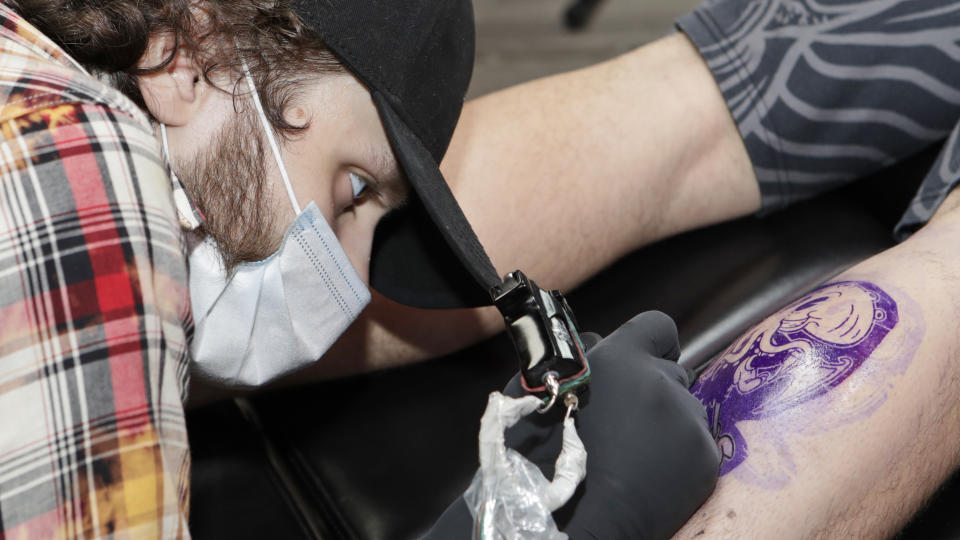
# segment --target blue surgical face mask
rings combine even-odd
[[[219,251],[209,237],[190,254],[190,288],[196,327],[192,348],[194,368],[198,375],[224,384],[244,386],[258,386],[319,359],[355,319],[370,301],[370,292],[349,260],[329,225],[315,203],[311,202],[301,211],[270,125],[265,115],[248,67],[243,62],[244,75],[263,128],[297,217],[286,232],[278,250],[263,261],[240,264],[230,276],[226,274]],[[352,173],[350,178],[355,197],[367,187],[362,178]],[[163,136],[165,152],[170,154]]]

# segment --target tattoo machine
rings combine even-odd
[[[491,288],[491,295],[505,320],[507,332],[511,338],[520,360],[521,384],[526,391],[541,398],[543,403],[537,412],[547,413],[559,399],[567,408],[567,416],[579,406],[578,396],[588,383],[591,375],[590,369],[572,310],[561,292],[557,290],[544,291],[518,270],[506,275],[502,284]]]
[[[528,395],[513,399],[496,392],[491,394],[481,422],[479,441],[480,468],[464,497],[474,521],[474,537],[483,540],[503,538],[542,538],[556,540],[567,537],[557,529],[551,513],[567,503],[586,474],[587,453],[570,416],[579,404],[578,393],[587,386],[591,373],[572,311],[560,291],[544,291],[518,270],[506,275],[502,284],[490,288],[491,296],[504,318],[507,329],[520,360],[520,383]],[[555,465],[553,480],[548,482],[538,467],[526,460],[522,454],[505,446],[504,431],[535,410],[543,414],[552,409],[559,399],[567,406],[563,422],[563,444]]]

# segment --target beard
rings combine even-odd
[[[226,122],[208,146],[197,151],[193,159],[177,163],[178,174],[191,197],[206,219],[197,232],[203,235],[209,235],[219,247],[228,276],[239,263],[261,261],[277,250],[281,241],[274,232],[274,215],[271,211],[272,194],[266,178],[264,141],[260,135],[260,126],[250,113],[240,112]]]

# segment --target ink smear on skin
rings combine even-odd
[[[728,348],[696,382],[690,390],[706,407],[713,434],[722,452],[720,474],[725,475],[743,462],[749,454],[749,448],[737,426],[738,422],[772,417],[824,394],[844,381],[859,368],[898,323],[898,306],[890,296],[874,284],[861,281],[835,282],[816,289],[761,323]]]

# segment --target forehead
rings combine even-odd
[[[371,179],[374,183],[373,187],[381,196],[385,205],[390,208],[396,207],[402,204],[409,194],[410,187],[389,144],[385,145],[368,145],[366,149],[366,161],[372,164],[373,169],[369,172],[375,176]]]
[[[372,172],[377,174],[377,180],[384,182],[388,181],[395,182],[403,182],[402,173],[398,162],[388,141],[387,144],[365,144],[361,151],[366,162],[370,163],[374,169]]]
[[[311,122],[317,128],[326,132],[330,143],[348,146],[356,153],[361,164],[373,177],[374,187],[384,195],[390,205],[396,205],[405,197],[408,190],[407,183],[388,139],[377,109],[367,88],[350,73],[325,76],[317,84],[316,93],[311,94],[314,98]]]

